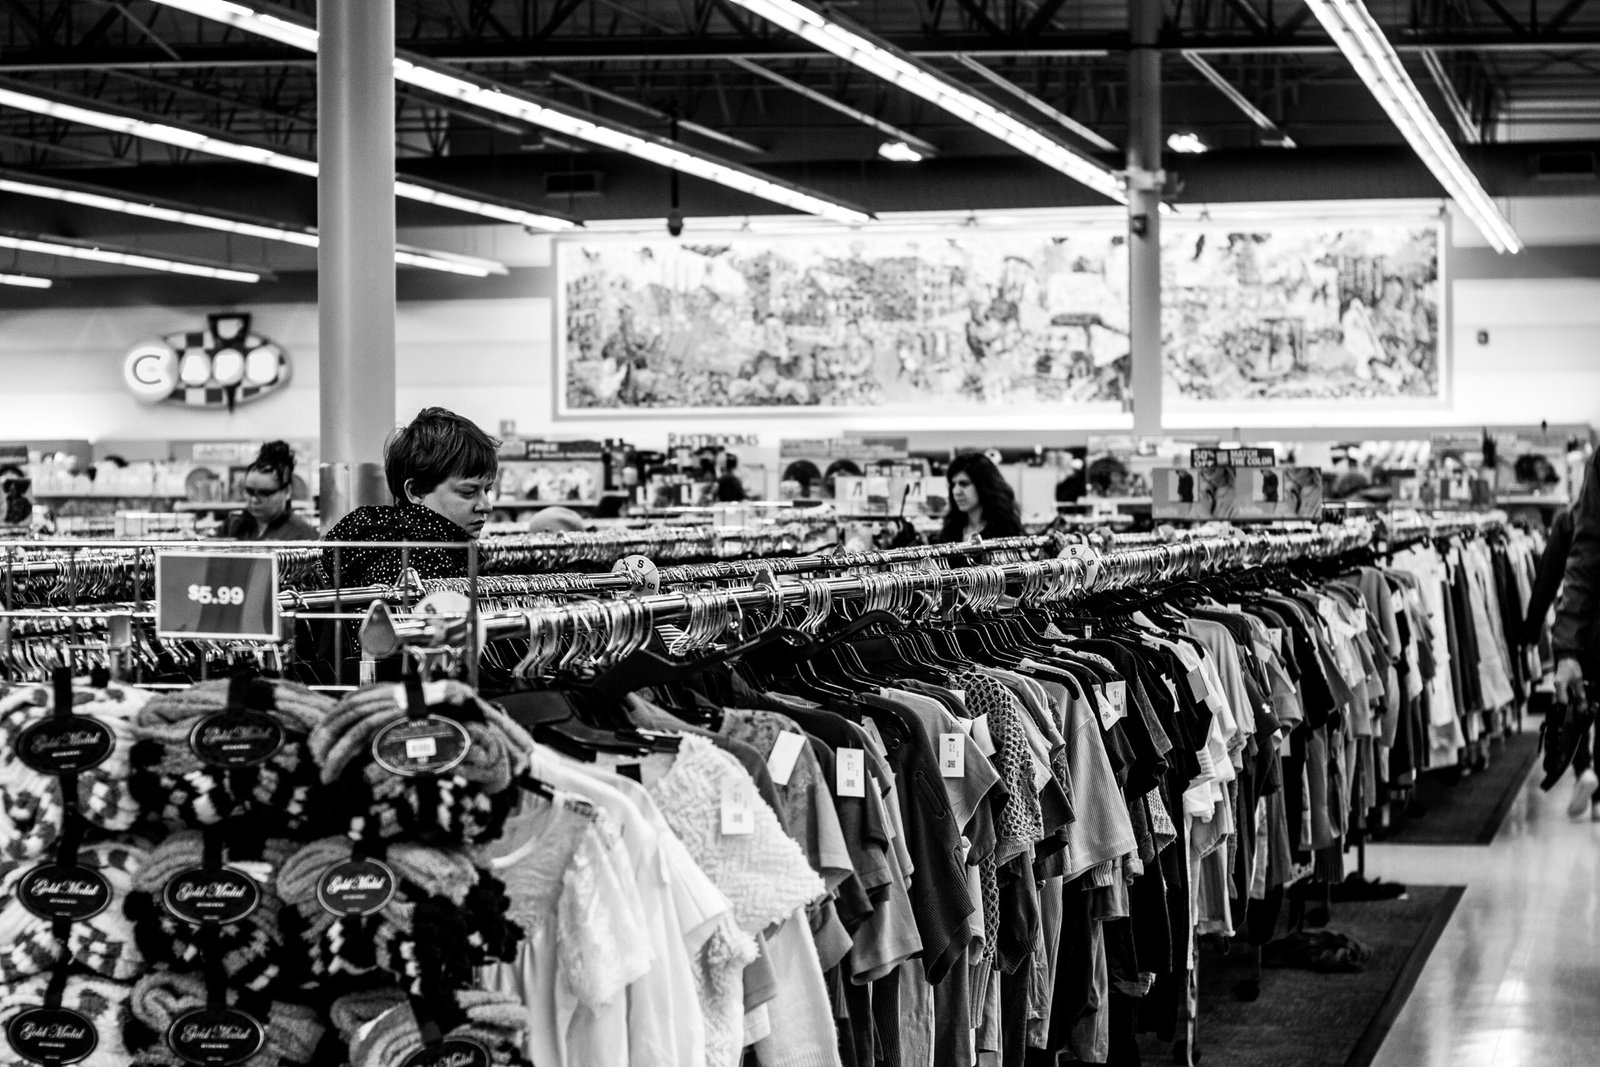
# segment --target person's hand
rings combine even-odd
[[[1582,669],[1578,661],[1571,657],[1562,657],[1557,663],[1554,680],[1555,690],[1555,699],[1559,703],[1571,706],[1581,704],[1584,699],[1584,682]]]

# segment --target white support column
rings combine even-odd
[[[394,9],[387,0],[319,4],[318,97],[318,224],[321,237],[318,259],[321,467],[321,515],[325,526],[359,505],[389,501],[382,477],[381,447],[395,423],[395,174]]]

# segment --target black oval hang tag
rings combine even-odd
[[[201,761],[212,766],[233,768],[259,765],[275,755],[285,742],[285,732],[281,723],[271,715],[248,709],[228,709],[205,717],[194,726],[189,739],[190,748]]]
[[[112,894],[110,884],[97,870],[80,866],[49,863],[40,865],[24,875],[17,889],[18,899],[28,911],[41,918],[77,922],[96,916],[109,906]]]
[[[86,771],[103,763],[115,748],[115,735],[106,724],[90,716],[69,715],[49,717],[31,724],[22,731],[16,747],[17,756],[28,767],[43,774],[56,775]]]
[[[231,1067],[245,1062],[258,1053],[265,1043],[265,1032],[260,1022],[247,1013],[231,1008],[197,1010],[179,1017],[167,1030],[167,1044],[174,1054],[187,1063],[215,1067]]]
[[[401,1067],[490,1067],[491,1060],[487,1049],[478,1041],[468,1038],[452,1037],[413,1053],[403,1061]]]
[[[6,1036],[10,1046],[20,1058],[31,1063],[54,1066],[77,1063],[89,1057],[98,1046],[99,1035],[93,1023],[80,1013],[65,1008],[34,1008],[20,1012],[6,1023]]]
[[[444,773],[464,761],[471,744],[470,736],[461,724],[440,716],[428,715],[418,719],[402,719],[382,728],[373,739],[372,750],[375,763],[392,773],[404,776]]]
[[[317,900],[324,910],[336,916],[346,917],[370,915],[384,908],[395,896],[396,880],[393,870],[380,861],[367,859],[350,859],[332,864],[320,876],[317,886]]]
[[[237,922],[250,915],[260,905],[261,891],[255,880],[245,872],[225,866],[189,868],[174,875],[165,885],[162,898],[164,907],[174,916],[191,924]]]

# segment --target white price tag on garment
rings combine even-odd
[[[781,786],[789,783],[800,755],[806,743],[804,735],[785,729],[779,733],[767,760],[768,769],[775,783]]]
[[[958,733],[940,733],[940,765],[941,775],[946,778],[965,778],[965,756],[966,734]]]
[[[1114,725],[1117,719],[1105,685],[1101,684],[1093,687],[1092,692],[1096,709],[1103,729],[1108,730]]]
[[[966,691],[962,689],[953,689],[949,691],[959,700],[964,704],[966,700]]]
[[[1278,628],[1269,628],[1267,631],[1271,639],[1276,653],[1280,659],[1285,659],[1285,631]]]
[[[431,737],[425,737],[405,740],[405,754],[408,759],[425,759],[434,756],[437,750],[437,744],[435,739]]]
[[[839,748],[836,754],[836,796],[865,798],[865,753],[863,749],[855,748]]]
[[[723,785],[721,800],[721,833],[725,836],[746,836],[754,833],[754,811],[745,792],[739,788],[739,782],[730,780]]]
[[[1127,684],[1125,680],[1117,680],[1107,684],[1106,689],[1108,698],[1111,704],[1116,721],[1127,716]]]

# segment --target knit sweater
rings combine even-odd
[[[826,891],[821,878],[812,870],[798,844],[785,833],[776,816],[738,762],[702,738],[685,735],[671,769],[650,787],[651,795],[690,855],[731,903],[738,926],[751,937],[783,921]],[[716,989],[702,990],[707,1024],[707,1067],[729,1067],[738,1062],[742,1040],[742,988],[734,981]],[[723,803],[747,806],[751,814],[750,834],[723,834]],[[832,1026],[826,1030],[831,1045]]]

